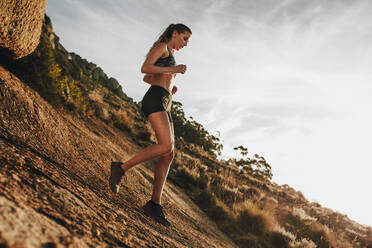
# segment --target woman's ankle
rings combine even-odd
[[[152,199],[150,200],[155,204],[160,205],[160,200],[156,200]]]
[[[122,172],[126,173],[128,169],[127,168],[124,163],[121,163],[120,168],[124,171]]]

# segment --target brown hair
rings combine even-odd
[[[161,43],[165,43],[170,41],[172,37],[173,31],[175,31],[175,30],[180,34],[186,32],[192,33],[191,29],[185,25],[180,23],[176,24],[170,24],[165,30],[159,37],[157,41],[153,44],[146,56],[147,57],[151,50],[156,46]]]

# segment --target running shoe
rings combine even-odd
[[[170,226],[171,224],[167,219],[163,211],[163,206],[157,204],[151,200],[150,200],[142,208],[146,215],[147,215],[152,218],[156,221],[164,225],[165,226]]]
[[[110,175],[109,180],[109,186],[112,192],[117,193],[119,192],[119,188],[120,186],[119,184],[122,178],[125,177],[125,174],[122,168],[121,167],[122,162],[112,162],[110,167],[111,167]]]

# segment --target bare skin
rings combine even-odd
[[[165,110],[160,112],[151,113],[148,117],[148,119],[155,133],[158,143],[146,148],[126,162],[122,163],[121,168],[126,172],[133,167],[138,164],[158,157],[159,158],[155,167],[152,199],[156,204],[161,204],[161,197],[170,166],[174,157],[174,128]],[[172,39],[166,44],[162,43],[152,49],[146,59],[141,68],[141,72],[146,74],[145,75],[143,80],[151,85],[156,85],[162,87],[172,94],[176,94],[177,88],[174,84],[174,78],[177,72],[184,74],[186,71],[186,65],[179,65],[172,67],[159,67],[154,65],[157,60],[162,57],[164,58],[170,56],[167,47],[173,52],[175,50],[179,50],[186,46],[191,35],[189,32],[179,33],[175,30],[172,35]]]
[[[162,43],[152,49],[145,61],[141,69],[141,72],[146,74],[144,78],[144,81],[152,85],[157,85],[165,88],[168,92],[172,92],[174,84],[174,80],[176,73],[180,73],[184,74],[186,71],[186,65],[179,65],[172,67],[159,67],[154,65],[156,61],[160,58],[165,58],[169,56],[169,51],[168,53],[167,46],[172,52],[175,50],[179,50],[186,46],[191,36],[190,32],[186,32],[179,34],[174,30],[171,41],[166,44]]]

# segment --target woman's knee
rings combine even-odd
[[[166,143],[164,144],[159,144],[160,147],[161,145],[161,149],[162,155],[166,155],[173,152],[174,148],[174,145],[171,143]]]
[[[175,155],[174,146],[171,151],[165,155],[171,160],[173,160],[173,159]]]
[[[162,159],[167,161],[169,164],[170,166],[170,164],[173,160],[175,155],[174,148],[173,150],[161,156]]]

